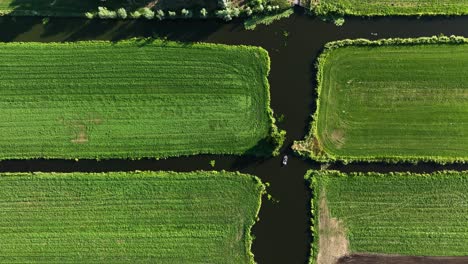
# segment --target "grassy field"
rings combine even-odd
[[[360,174],[355,173],[347,175],[336,171],[310,171],[306,177],[310,180],[313,191],[314,239],[312,263],[332,263],[323,261],[335,258],[344,253],[374,253],[423,256],[465,256],[468,251],[468,206],[467,202],[468,194],[468,172],[441,172],[433,174],[380,174],[376,173]]]
[[[464,15],[468,14],[468,2],[464,0],[396,0],[389,1],[385,0],[311,0],[310,2],[311,10],[318,15],[346,15],[369,16],[411,15]]]
[[[100,173],[94,174],[80,173],[0,174],[0,248],[1,262],[8,263],[253,263],[253,256],[250,251],[251,243],[250,229],[256,220],[264,187],[258,178],[242,174],[226,172],[202,172],[184,173],[162,172],[141,172],[139,173]]]
[[[311,134],[306,141],[296,145],[296,150],[302,150],[315,159],[325,161],[335,160],[354,161],[403,161],[434,160],[442,163],[468,160],[468,102],[468,76],[462,73],[468,69],[468,44],[416,44],[420,39],[411,40],[399,39],[400,44],[395,45],[361,40],[361,44],[346,44],[326,50],[319,59],[318,88],[318,109],[314,117]],[[455,37],[444,37],[449,42],[456,39],[466,43],[466,39]],[[429,40],[439,41],[436,38],[423,38]]]
[[[267,77],[269,70],[269,57],[265,50],[254,47],[205,44],[179,44],[146,40],[113,43],[107,42],[49,43],[16,43],[0,44],[0,69],[2,76],[0,83],[0,118],[2,122],[0,126],[0,159],[49,158],[128,158],[181,156],[201,153],[224,154],[243,154],[270,155],[275,144],[273,138],[278,135],[269,106],[269,87]]]

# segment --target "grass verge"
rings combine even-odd
[[[2,121],[0,128],[0,159],[56,158],[75,159],[125,158],[136,159],[145,157],[154,158],[199,154],[248,154],[262,156],[276,154],[284,139],[284,132],[277,129],[269,104],[270,100],[268,78],[270,63],[268,53],[261,48],[244,46],[230,46],[210,44],[180,44],[149,39],[112,42],[99,41],[68,43],[0,43],[0,68],[2,72],[0,83],[0,117]]]
[[[265,187],[258,178],[245,174],[226,172],[199,172],[190,173],[158,172],[69,173],[16,173],[0,174],[1,203],[0,226],[0,253],[4,262],[27,263],[45,262],[50,263],[143,263],[255,263],[250,248],[253,241],[249,231],[256,221]]]
[[[338,41],[327,44],[317,63],[317,110],[313,117],[310,133],[304,141],[295,142],[293,148],[301,154],[323,162],[340,160],[346,163],[352,161],[368,161],[405,162],[433,161],[441,163],[464,162],[468,160],[468,138],[464,132],[468,130],[468,105],[466,99],[468,78],[464,74],[460,74],[468,65],[468,42],[466,38],[453,36],[449,37],[441,36],[412,39],[388,39],[373,41],[363,39]]]
[[[269,25],[276,21],[281,19],[290,17],[294,12],[294,8],[290,8],[280,13],[272,15],[255,15],[252,17],[247,19],[244,23],[244,25],[245,29],[249,30],[253,30],[257,27],[256,26],[261,24],[265,25]]]
[[[310,3],[310,10],[314,13],[321,16],[338,15],[371,16],[392,16],[396,15],[405,16],[418,16],[427,15],[431,16],[440,15],[468,15],[468,3],[464,1],[454,0],[426,0],[422,1],[412,0],[395,0],[391,1],[379,0],[312,0]]]
[[[468,215],[468,207],[466,200],[468,193],[468,172],[459,172],[447,171],[428,174],[394,173],[387,174],[371,173],[356,173],[346,174],[335,171],[309,171],[306,176],[311,185],[313,197],[311,202],[312,206],[313,240],[310,263],[332,263],[324,260],[335,260],[344,255],[323,246],[328,242],[333,241],[333,246],[338,247],[340,243],[347,244],[344,254],[353,253],[392,254],[414,256],[466,256],[468,241],[468,227],[465,222]]]

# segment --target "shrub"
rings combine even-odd
[[[287,9],[291,7],[291,5],[288,0],[270,0],[270,4],[274,6],[278,6],[278,10],[280,9],[284,10],[282,9]]]
[[[231,16],[234,17],[239,17],[240,13],[240,9],[236,7],[231,9],[230,10]]]
[[[260,6],[263,6],[264,1],[262,0],[249,0],[247,4],[248,6],[252,8],[256,8]]]
[[[253,13],[252,9],[249,7],[247,7],[243,9],[243,13],[247,16],[251,16]]]
[[[147,19],[153,19],[155,15],[154,11],[153,11],[150,9],[146,7],[141,9],[140,10],[141,15]]]
[[[117,17],[117,13],[114,11],[109,10],[105,7],[98,7],[98,14],[99,18],[104,19],[115,19]]]
[[[220,9],[228,9],[226,8],[230,7],[231,4],[229,0],[218,0],[218,5]]]
[[[337,17],[339,18],[335,18],[333,21],[336,26],[343,26],[344,22],[345,24],[345,19],[342,17]]]
[[[224,19],[222,20],[228,21],[232,20],[232,18],[230,10],[226,9],[222,10],[218,10],[216,13],[216,16],[219,18]]]
[[[122,19],[126,19],[127,17],[127,11],[123,8],[119,8],[117,11],[117,16]]]
[[[165,16],[165,14],[163,10],[157,10],[155,13],[155,17],[159,20],[163,20]]]
[[[130,17],[134,19],[137,19],[141,17],[142,15],[139,11],[135,11],[131,13],[130,12]]]
[[[208,13],[206,9],[207,8],[202,8],[200,11],[200,16],[203,18],[207,18]]]
[[[184,18],[188,18],[192,17],[192,12],[184,8],[184,9],[181,10],[181,14]]]
[[[168,11],[168,14],[169,18],[175,18],[176,16],[176,12],[174,11]]]
[[[89,19],[93,19],[95,15],[94,14],[90,12],[86,12],[85,15],[85,17]]]

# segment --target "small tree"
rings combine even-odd
[[[141,15],[147,19],[153,19],[155,15],[154,11],[153,11],[150,9],[146,7],[140,10]]]
[[[243,11],[246,16],[251,16],[253,13],[252,9],[250,7],[246,7]]]
[[[202,8],[200,11],[200,16],[203,18],[207,18],[208,14],[207,10],[205,9],[207,8]]]
[[[137,19],[141,17],[141,13],[139,11],[135,11],[131,13],[130,12],[130,17],[134,19]]]
[[[172,11],[168,11],[168,14],[169,18],[175,18],[176,16],[176,12]]]
[[[122,19],[126,19],[127,17],[127,11],[123,8],[119,8],[117,11],[117,13],[118,17]]]
[[[157,10],[155,13],[155,17],[159,20],[163,20],[165,16],[165,14],[163,10]]]
[[[181,14],[184,18],[188,18],[192,17],[192,12],[184,8],[184,9],[181,10]]]
[[[224,19],[222,20],[228,21],[232,20],[232,17],[230,13],[230,10],[226,9],[222,10],[218,10],[216,13],[216,16],[219,18]]]
[[[240,13],[240,9],[236,7],[231,9],[230,10],[230,15],[233,17],[239,17]]]
[[[117,16],[116,12],[114,11],[109,10],[105,7],[98,7],[98,14],[99,18],[104,19],[115,19]]]
[[[90,12],[86,12],[85,15],[85,17],[89,19],[93,19],[95,15],[94,14]]]

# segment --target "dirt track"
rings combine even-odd
[[[424,257],[402,256],[395,256],[373,255],[356,254],[349,256],[340,258],[337,264],[420,264],[468,264],[468,257]]]

